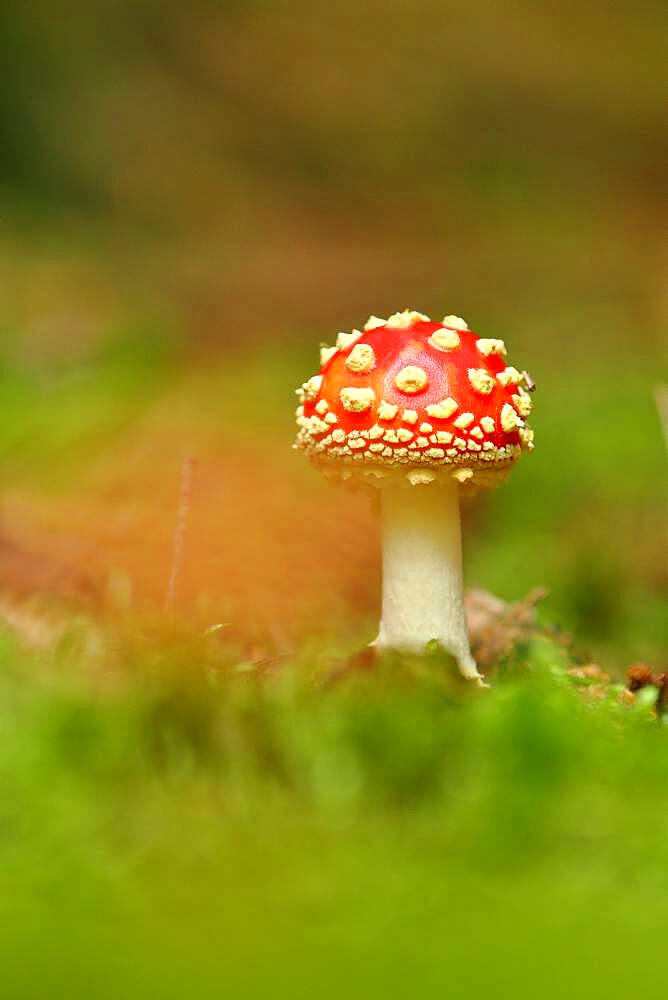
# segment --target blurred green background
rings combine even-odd
[[[7,997],[212,995],[228,984],[240,989],[426,995],[438,990],[554,995],[660,995],[666,872],[665,741],[646,702],[621,715],[614,684],[598,709],[567,686],[566,666],[596,660],[617,680],[634,660],[668,671],[668,464],[657,392],[666,379],[663,183],[666,16],[655,0],[579,4],[506,0],[285,3],[262,0],[89,0],[88,4],[9,0],[0,6],[0,275],[3,309],[0,331],[0,712],[4,745],[0,807],[2,947]],[[365,499],[330,488],[292,451],[294,387],[315,370],[318,343],[406,305],[439,316],[456,312],[484,336],[501,336],[534,379],[536,447],[501,488],[464,505],[466,580],[509,601],[546,587],[539,615],[551,638],[517,645],[488,701],[480,701],[428,673],[407,679],[401,666],[339,695],[322,694],[321,677],[370,637],[378,608],[379,560],[376,518]],[[175,589],[168,595],[180,493],[189,511]],[[269,690],[251,679],[271,664]]]

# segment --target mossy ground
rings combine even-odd
[[[50,652],[23,653],[3,634],[1,687],[3,747],[0,924],[4,996],[18,998],[65,993],[109,997],[214,997],[231,988],[245,995],[429,995],[436,991],[486,995],[544,996],[659,997],[664,991],[663,944],[668,884],[668,813],[665,808],[668,742],[646,696],[622,706],[616,686],[603,699],[587,700],[565,671],[562,650],[548,643],[517,653],[489,691],[477,692],[456,681],[440,658],[383,662],[373,672],[353,673],[328,684],[340,651],[320,646],[318,656],[296,654],[269,669],[256,670],[223,641],[89,636],[82,626]]]

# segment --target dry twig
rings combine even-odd
[[[662,385],[656,385],[654,392],[654,396],[660,423],[663,433],[665,445],[668,451],[668,386]]]
[[[187,525],[191,507],[194,460],[190,454],[184,460],[182,465],[179,498],[173,544],[171,569],[164,602],[164,611],[171,611],[174,607],[184,560]]]

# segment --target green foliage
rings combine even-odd
[[[254,994],[329,995],[429,995],[466,982],[468,994],[533,996],[538,978],[543,997],[573,996],[659,996],[663,988],[660,963],[633,961],[632,955],[661,954],[668,867],[665,785],[668,775],[668,744],[645,699],[622,709],[615,692],[599,703],[585,702],[546,649],[524,652],[528,671],[480,693],[457,682],[440,660],[386,661],[376,673],[349,676],[334,684],[299,655],[264,679],[235,670],[237,651],[225,645],[141,646],[149,671],[139,672],[131,645],[115,642],[112,670],[71,648],[36,659],[2,644],[0,695],[3,753],[0,762],[0,951],[3,957],[3,995],[9,999],[64,993],[116,997],[218,996],[228,988]],[[108,690],[101,694],[97,678],[106,675]]]

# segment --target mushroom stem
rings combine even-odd
[[[456,659],[461,673],[467,679],[482,681],[469,647],[464,610],[458,483],[445,485],[385,486],[381,493],[382,516],[383,581],[382,612],[379,633],[373,644],[378,650],[395,649],[422,653],[429,642],[435,640]]]

